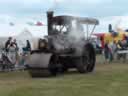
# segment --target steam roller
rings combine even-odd
[[[48,11],[50,12],[47,12],[48,35],[43,38],[38,40],[37,47],[33,50],[32,50],[30,55],[26,62],[26,66],[30,76],[35,77],[54,76],[58,74],[56,73],[63,73],[67,71],[71,68],[75,68],[81,73],[86,73],[91,72],[94,70],[95,64],[95,50],[91,42],[92,41],[91,36],[97,24],[98,26],[99,22],[97,19],[91,18],[78,17],[72,16],[62,15],[58,16],[54,16],[54,12],[52,11]],[[89,33],[88,27],[89,25],[94,26],[93,29],[89,35],[88,31]],[[87,28],[87,32],[85,32],[84,28]],[[83,26],[87,25],[86,26],[86,27]],[[85,33],[87,34],[86,36]]]

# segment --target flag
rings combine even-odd
[[[39,22],[39,20],[36,24],[36,26],[43,26],[42,22]]]
[[[32,26],[36,25],[32,22],[27,22],[28,25]]]

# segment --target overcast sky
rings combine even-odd
[[[0,0],[0,35],[4,36],[9,34],[19,34],[24,28],[28,28],[31,32],[31,29],[36,30],[36,34],[35,32],[32,33],[36,36],[38,36],[43,35],[43,31],[46,31],[46,25],[44,29],[44,27],[33,29],[36,27],[31,27],[26,24],[26,22],[31,22],[42,21],[45,25],[46,23],[46,11],[50,10],[54,10],[56,15],[66,14],[71,15],[75,15],[85,17],[93,17],[99,19],[100,23],[101,24],[97,27],[96,32],[107,32],[107,27],[109,23],[112,23],[114,27],[117,25],[122,28],[128,28],[128,4],[127,6],[128,2],[127,0]],[[15,24],[15,26],[11,27],[9,26],[9,22],[14,22]]]

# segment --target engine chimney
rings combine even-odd
[[[53,11],[48,11],[47,14],[47,18],[48,30],[48,35],[52,35],[53,34],[52,29],[52,27],[53,15],[54,14]]]
[[[108,30],[111,34],[112,30],[112,25],[110,23],[108,26]]]

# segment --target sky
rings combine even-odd
[[[48,25],[47,24],[46,12],[49,10],[53,10],[55,13],[55,15],[65,15],[63,14],[79,16],[84,17],[91,17],[96,18],[98,19],[100,23],[97,27],[95,31],[96,32],[107,32],[108,30],[108,24],[110,24],[110,22],[113,26],[113,28],[120,27],[124,29],[127,29],[128,27],[128,10],[127,12],[128,7],[128,5],[127,7],[128,1],[126,0],[0,0],[0,36],[16,35],[23,31],[25,29],[27,29],[31,31],[34,36],[41,36],[45,34],[46,34],[47,29],[46,26],[36,27],[30,26],[25,23],[28,22],[34,22],[39,21],[43,22],[44,25]],[[9,23],[12,22],[16,25],[10,27]]]

